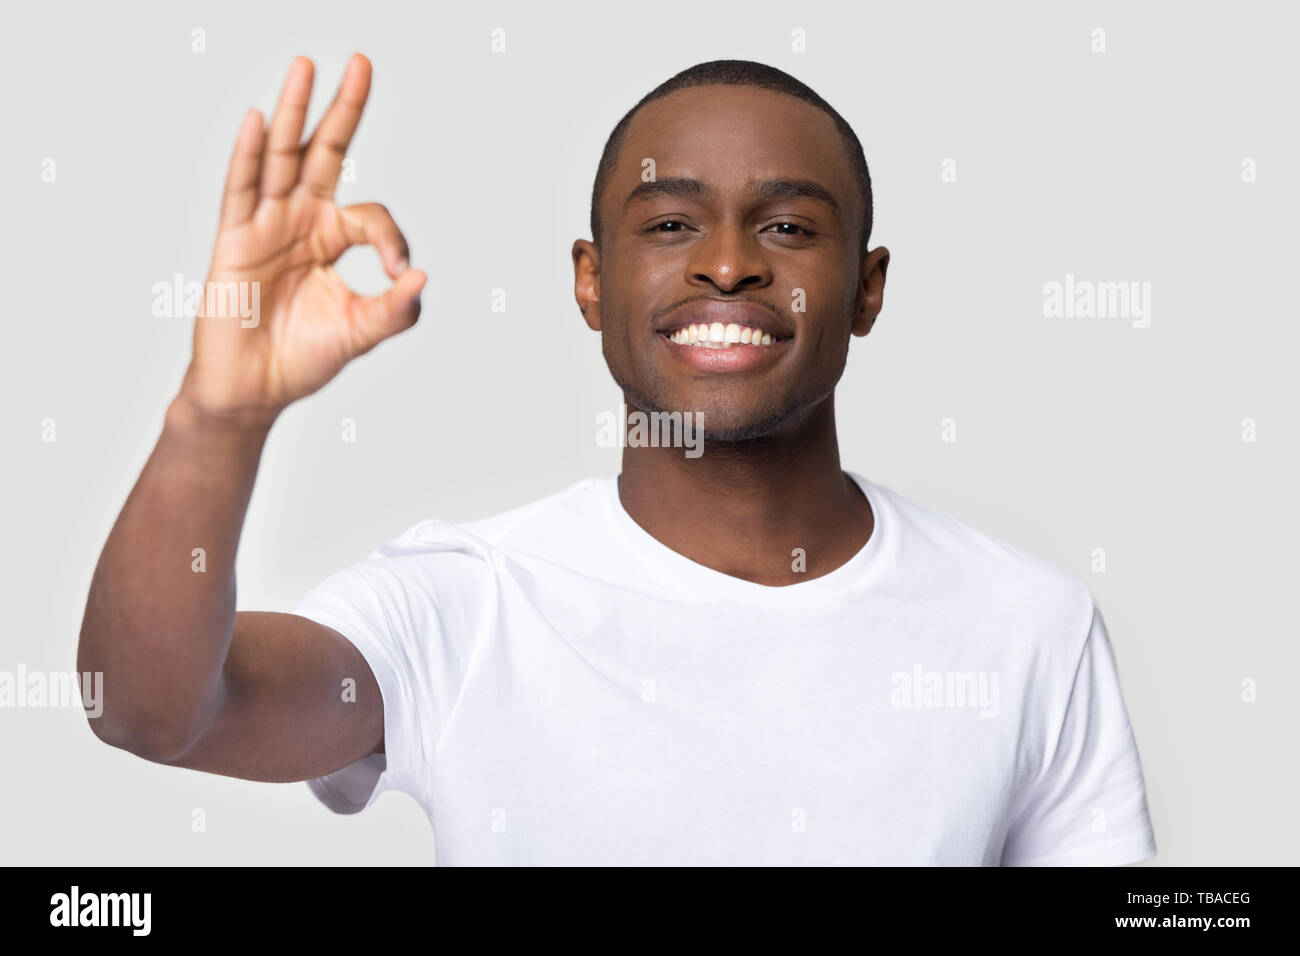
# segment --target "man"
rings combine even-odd
[[[1083,581],[840,467],[833,402],[852,334],[866,336],[881,309],[889,251],[869,248],[872,186],[856,135],[831,107],[793,77],[758,63],[719,60],[686,70],[644,98],[612,132],[592,196],[592,240],[574,242],[575,298],[635,416],[668,423],[668,442],[628,441],[619,477],[588,479],[526,507],[459,527],[428,519],[307,593],[292,613],[235,612],[235,551],[262,446],[278,413],[327,383],[348,361],[417,321],[425,274],[409,266],[407,243],[383,206],[335,207],[333,189],[369,90],[370,63],[355,56],[319,129],[300,147],[314,67],[295,60],[268,130],[251,111],[234,146],[209,283],[258,283],[261,311],[256,326],[208,311],[196,320],[193,357],[157,445],[108,540],[91,585],[77,669],[104,672],[108,703],[93,727],[103,740],[157,762],[256,780],[305,781],[331,810],[355,813],[389,788],[408,791],[431,815],[441,864],[1126,864],[1155,854],[1140,766],[1103,619]],[[330,265],[354,244],[374,245],[394,285],[374,299],[350,293]],[[207,571],[193,574],[190,554],[203,546]]]

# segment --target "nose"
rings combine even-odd
[[[756,239],[737,226],[721,226],[712,230],[699,242],[692,244],[687,266],[687,280],[691,285],[711,291],[741,292],[764,287],[772,282],[771,269]]]

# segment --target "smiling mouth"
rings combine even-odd
[[[739,346],[770,346],[785,340],[784,337],[775,337],[770,333],[754,327],[741,325],[735,323],[727,324],[717,322],[709,324],[703,323],[689,325],[673,330],[666,330],[660,333],[674,343],[684,345],[716,349],[724,349]]]

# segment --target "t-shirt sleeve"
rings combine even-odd
[[[331,811],[348,814],[367,809],[387,789],[409,793],[428,810],[431,805],[431,774],[433,750],[457,702],[476,632],[480,631],[484,597],[491,589],[491,561],[483,561],[474,547],[460,549],[446,541],[421,541],[417,528],[378,549],[366,560],[339,571],[305,593],[289,612],[335,629],[355,646],[372,670],[382,697],[385,753],[369,755],[334,772],[306,781],[312,793]]]
[[[1021,798],[1002,852],[1002,866],[1115,866],[1147,860],[1156,854],[1138,751],[1121,691],[1115,660],[1104,619],[1094,602],[1090,628],[1077,665],[1059,731],[1041,769]]]

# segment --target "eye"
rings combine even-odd
[[[798,224],[790,222],[780,222],[766,228],[771,229],[785,227],[795,231],[779,233],[781,235],[794,237],[800,234],[807,236],[816,235],[804,227]]]
[[[685,224],[678,220],[664,220],[649,227],[646,231],[649,232],[677,233],[684,230]],[[671,229],[666,229],[662,227],[676,226],[681,228]]]

